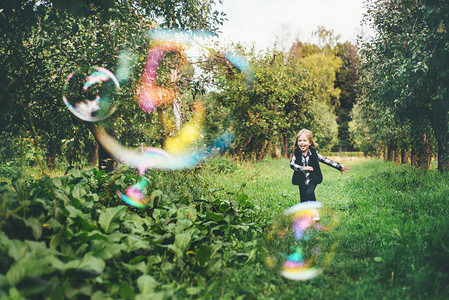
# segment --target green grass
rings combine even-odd
[[[105,174],[94,169],[85,171],[71,170],[68,175],[34,180],[25,174],[0,185],[0,256],[0,299],[46,298],[139,299],[164,298],[199,299],[449,299],[449,293],[449,179],[433,171],[425,173],[410,167],[373,159],[348,159],[342,163],[351,166],[350,173],[343,174],[327,166],[322,167],[324,181],[316,189],[317,200],[331,208],[339,225],[322,239],[335,246],[332,260],[321,275],[309,281],[293,281],[283,278],[264,264],[265,236],[271,225],[285,209],[299,202],[299,191],[291,182],[292,171],[288,159],[267,159],[258,163],[235,163],[223,157],[209,160],[202,168],[177,172],[148,171],[151,198],[155,200],[145,210],[128,207],[115,196],[116,189],[122,191],[137,180],[135,171],[127,170],[120,174]]]
[[[351,166],[350,172],[343,175],[330,167],[322,166],[324,181],[316,190],[317,199],[334,210],[341,224],[332,232],[331,239],[338,242],[332,262],[321,276],[305,282],[289,281],[274,273],[263,264],[263,237],[260,237],[258,255],[255,260],[240,269],[233,269],[214,285],[217,290],[210,298],[214,298],[218,295],[226,298],[283,299],[383,299],[449,299],[449,222],[447,216],[449,212],[449,179],[435,172],[424,173],[408,167],[371,159],[342,162]],[[264,223],[269,224],[286,208],[299,202],[299,194],[296,187],[290,183],[292,173],[288,160],[273,160],[269,159],[255,165],[245,164],[230,176],[221,176],[213,179],[224,188],[229,189],[251,177],[244,190],[250,201],[261,208],[260,214]]]

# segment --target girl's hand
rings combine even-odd
[[[342,174],[349,171],[350,169],[350,167],[348,166],[343,166],[341,170],[340,171]]]
[[[313,171],[314,170],[313,167],[309,166],[307,166],[302,169],[305,171]]]

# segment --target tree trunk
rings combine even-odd
[[[400,152],[401,151],[397,150],[395,151],[394,152],[394,162],[399,163],[400,161]]]
[[[106,172],[112,172],[114,169],[114,160],[108,152],[99,144],[98,159],[98,166],[99,170]]]
[[[405,149],[401,149],[401,164],[408,164],[408,151],[404,150]]]
[[[440,173],[449,172],[449,138],[447,133],[445,134],[441,134],[440,138],[438,140],[437,138],[438,148],[438,169]]]
[[[69,158],[69,165],[72,166],[74,165],[74,162],[78,161],[77,157],[78,151],[79,153],[80,143],[79,134],[76,134],[73,141],[72,147],[70,151]],[[79,129],[78,133],[80,131]]]
[[[157,108],[158,117],[160,122],[161,122],[162,127],[161,132],[161,137],[160,141],[161,147],[163,147],[166,139],[169,134],[169,132],[166,115],[166,111],[159,108]]]
[[[259,161],[263,160],[266,155],[267,155],[269,150],[271,147],[271,140],[267,141],[269,142],[265,142],[265,146],[263,147],[263,151],[261,151],[257,159]]]
[[[429,141],[427,135],[426,130],[425,130],[419,142],[412,145],[412,164],[413,166],[424,170],[428,170],[431,160],[431,149]]]
[[[281,151],[278,147],[278,145],[276,142],[275,144],[272,148],[271,157],[274,159],[276,159],[280,158]]]
[[[88,161],[90,166],[96,166],[97,164],[98,153],[99,151],[99,146],[97,142],[95,140],[90,146],[88,150]]]
[[[49,141],[47,152],[47,167],[51,170],[53,170],[55,166],[55,157],[57,152],[57,148],[56,144],[55,139],[54,137],[51,137]]]
[[[394,161],[394,151],[392,146],[388,146],[387,149],[387,161],[391,162]]]
[[[282,157],[287,158],[288,158],[289,155],[288,150],[288,138],[286,134],[284,133],[282,133],[282,140],[281,149]]]
[[[431,118],[431,122],[432,126],[434,132],[438,147],[438,170],[440,173],[449,172],[449,124],[448,109],[444,105],[440,104],[439,107],[441,109],[434,110],[433,114],[433,118]],[[445,101],[449,101],[446,98]]]
[[[415,167],[417,166],[417,152],[415,148],[413,146],[411,152],[411,158],[410,156],[411,161],[411,165]]]
[[[243,158],[241,154],[243,154],[245,151],[247,147],[251,142],[254,136],[254,134],[250,136],[244,144],[238,143],[237,144],[235,150],[233,159],[241,159]]]
[[[182,103],[180,95],[177,93],[173,101],[173,110],[175,118],[176,125],[178,133],[181,129],[183,116],[182,115]],[[171,72],[171,82],[174,83],[178,80],[178,69],[172,69]]]

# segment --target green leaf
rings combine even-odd
[[[200,249],[198,251],[196,255],[197,260],[200,265],[204,266],[207,262],[211,256],[213,249],[211,246],[206,245],[202,245]]]
[[[70,205],[66,205],[65,208],[69,213],[68,217],[73,218],[77,217],[78,216],[84,217],[84,215],[82,211]]]
[[[195,222],[197,219],[197,211],[195,208],[195,207],[190,206],[188,207],[179,209],[177,212],[177,219],[188,219],[193,222]]]
[[[24,279],[22,283],[20,285],[20,292],[22,296],[28,297],[32,295],[40,294],[46,291],[51,288],[52,284],[48,281],[39,278],[33,277],[35,278],[28,278]]]
[[[24,222],[26,226],[31,228],[32,230],[33,237],[36,239],[40,239],[40,238],[42,235],[42,226],[38,219],[34,218],[30,217],[32,218],[24,219]]]
[[[148,275],[142,275],[137,279],[137,283],[140,293],[146,295],[144,294],[148,294],[154,292],[156,288],[159,284],[152,276]]]
[[[105,263],[104,260],[92,256],[88,256],[81,259],[77,259],[70,261],[64,265],[65,266],[61,269],[64,271],[71,270],[69,269],[82,270],[91,270],[101,274],[105,267]]]
[[[8,282],[5,275],[1,274],[0,275],[0,289],[3,290],[3,288],[7,286],[8,284]]]
[[[237,196],[236,201],[240,204],[244,204],[248,198],[249,197],[245,194],[242,193]]]
[[[114,231],[119,228],[119,224],[117,223],[126,213],[127,207],[125,206],[117,206],[119,207],[115,207],[107,208],[103,210],[99,217],[99,221],[98,222],[101,227],[106,233],[110,233]]]
[[[17,261],[22,257],[24,257],[27,251],[27,249],[23,242],[16,240],[12,240],[8,239],[4,233],[2,232],[0,236],[0,242],[1,244],[6,246],[8,250],[8,255],[16,261]]]
[[[96,243],[95,248],[93,252],[94,256],[102,259],[107,260],[113,257],[115,257],[119,255],[121,251],[125,250],[126,246],[123,244],[114,243],[101,241],[101,242]]]
[[[73,198],[80,200],[82,200],[85,195],[87,195],[86,189],[75,186],[72,191],[72,194]]]
[[[187,250],[190,244],[191,240],[191,234],[190,232],[186,232],[184,233],[180,233],[175,235],[175,240],[173,245],[173,249],[177,254],[178,256],[182,256],[185,250]]]
[[[81,182],[84,178],[85,177],[78,177],[71,179],[69,182],[70,185],[76,185]]]
[[[124,243],[127,246],[126,251],[128,252],[132,252],[139,249],[147,248],[150,244],[149,242],[135,236],[130,235],[125,238]]]
[[[147,267],[144,261],[141,262],[136,264],[130,264],[122,263],[123,266],[128,270],[132,272],[139,271],[143,274],[147,273]]]
[[[51,255],[42,258],[38,258],[32,254],[28,254],[10,267],[6,274],[6,277],[10,285],[15,285],[22,281],[24,278],[31,277],[37,277],[54,272],[56,269],[60,269],[63,265],[55,256]]]
[[[186,289],[187,293],[187,294],[192,295],[196,295],[200,293],[201,293],[202,289],[201,287],[189,287]]]
[[[174,232],[176,233],[180,233],[184,232],[187,228],[191,227],[193,223],[189,220],[183,219],[181,219],[177,221]]]
[[[109,296],[109,295],[102,292],[102,291],[98,291],[96,292],[92,295],[91,300],[113,300],[114,298]]]
[[[378,262],[382,262],[383,261],[382,257],[374,257],[374,261]]]
[[[224,219],[223,215],[218,213],[213,212],[209,212],[206,214],[206,218],[217,222],[222,221],[224,221]]]
[[[134,299],[135,297],[134,291],[132,286],[125,284],[121,284],[119,290],[119,294],[121,299]]]

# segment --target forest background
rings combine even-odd
[[[261,51],[236,45],[223,45],[225,49],[235,51],[247,57],[254,74],[254,85],[249,89],[242,80],[230,73],[237,70],[216,67],[218,58],[209,58],[209,68],[214,70],[214,78],[194,77],[187,71],[173,79],[166,74],[177,68],[176,55],[168,56],[160,70],[159,83],[178,88],[185,123],[188,119],[191,102],[199,100],[207,104],[207,139],[226,128],[232,127],[236,139],[231,151],[234,158],[261,160],[267,155],[288,157],[292,150],[292,141],[299,128],[308,128],[314,132],[322,150],[358,150],[370,155],[384,155],[387,159],[407,163],[409,156],[413,165],[428,168],[432,156],[438,157],[440,171],[447,170],[448,116],[447,91],[444,87],[447,37],[444,23],[446,6],[438,1],[425,1],[413,4],[406,1],[370,2],[368,6],[367,23],[375,29],[376,35],[368,41],[359,45],[338,41],[338,34],[319,26],[314,34],[320,42],[313,44],[295,41],[286,52],[274,48]],[[7,2],[2,12],[1,47],[3,54],[0,62],[3,72],[1,79],[1,159],[4,164],[27,152],[31,161],[26,163],[36,164],[36,151],[41,151],[48,168],[54,168],[59,158],[62,163],[107,166],[108,155],[95,141],[88,124],[72,117],[61,102],[63,86],[68,75],[77,68],[99,65],[115,71],[121,51],[128,48],[135,57],[144,57],[150,43],[148,32],[151,28],[202,29],[218,32],[220,24],[225,23],[225,16],[214,10],[213,2],[127,2],[99,1],[95,3],[77,1],[70,5],[57,1]],[[132,97],[145,62],[141,59],[133,67],[131,78],[122,86],[117,110],[112,119],[114,134],[123,144],[130,146],[161,146],[167,136],[176,135],[180,127],[173,119],[173,114],[140,114]]]
[[[167,55],[159,71],[158,83],[178,89],[184,123],[188,121],[195,101],[205,102],[206,112],[204,143],[208,143],[218,134],[231,127],[235,138],[228,155],[236,163],[263,161],[269,158],[288,158],[292,152],[295,134],[301,127],[314,131],[321,153],[354,151],[427,170],[431,169],[432,159],[437,162],[437,170],[444,175],[449,169],[449,93],[447,87],[449,56],[449,4],[440,0],[393,1],[367,1],[366,23],[375,31],[373,37],[356,45],[339,41],[338,34],[319,26],[314,33],[320,41],[316,44],[296,41],[286,51],[274,47],[262,51],[236,44],[224,45],[222,51],[235,51],[247,57],[254,75],[251,86],[239,70],[223,62],[219,56],[211,56],[202,67],[214,76],[192,77],[193,66],[180,70],[177,53]],[[66,77],[77,68],[98,65],[116,71],[120,52],[128,48],[137,59],[133,66],[130,78],[121,88],[117,101],[117,111],[111,116],[109,129],[122,144],[131,147],[161,147],[167,137],[176,135],[180,130],[171,107],[153,114],[142,114],[133,98],[151,41],[148,37],[148,30],[162,28],[190,30],[205,29],[217,34],[227,17],[215,9],[215,1],[186,0],[182,1],[116,1],[108,0],[86,1],[7,1],[0,9],[0,102],[0,177],[5,181],[2,185],[2,226],[9,235],[2,235],[2,251],[6,253],[21,240],[47,238],[47,247],[64,253],[68,265],[72,254],[64,247],[73,237],[73,229],[62,225],[61,214],[71,217],[79,232],[99,226],[92,220],[101,218],[102,234],[111,234],[117,229],[113,220],[123,220],[125,210],[111,199],[112,189],[135,183],[136,175],[131,174],[111,183],[115,162],[94,138],[91,125],[72,116],[61,100]],[[235,207],[226,207],[222,198],[223,212],[216,211],[215,201],[204,218],[220,224]],[[194,249],[202,253],[196,262],[202,268],[220,246],[208,244]],[[255,210],[246,195],[237,190],[232,197],[240,203],[242,211]],[[0,277],[1,286],[15,287],[21,284],[25,276]],[[185,247],[183,234],[170,244],[178,260],[182,257],[179,251]],[[23,265],[17,262],[7,261],[1,267],[5,274]],[[219,170],[234,169],[229,159],[216,162]],[[191,210],[190,206],[183,207],[187,198],[179,195],[176,209]],[[77,263],[93,263],[96,274],[104,268],[98,260],[88,260]],[[200,181],[197,193],[198,198],[210,197],[203,190],[205,183]],[[88,182],[93,185],[80,194],[75,185]],[[60,272],[70,272],[72,265],[52,266]],[[233,223],[240,231],[239,222],[249,222],[244,214]],[[95,167],[86,173],[73,175],[73,169],[84,169]],[[67,176],[52,182],[46,174]],[[157,214],[168,214],[164,222],[170,219],[167,206]],[[127,261],[133,270],[142,261]],[[47,237],[42,229],[43,224],[50,227]],[[45,210],[43,214],[34,211],[36,205]],[[152,198],[169,202],[157,193]],[[68,203],[78,210],[63,210]],[[115,248],[119,252],[100,259],[109,259],[124,249]],[[47,201],[54,201],[55,209],[51,210]],[[143,213],[152,215],[156,206]],[[156,178],[173,175],[151,174]],[[179,186],[195,189],[185,182]],[[67,192],[73,193],[69,198],[60,195]],[[89,212],[93,219],[88,221],[84,219]],[[100,191],[100,181],[108,187]],[[133,250],[132,241],[127,240],[128,246]],[[140,220],[142,226],[153,226]],[[233,244],[240,240],[233,235]],[[55,222],[47,223],[51,215]],[[71,191],[64,191],[64,183]],[[155,264],[167,262],[163,259]]]

